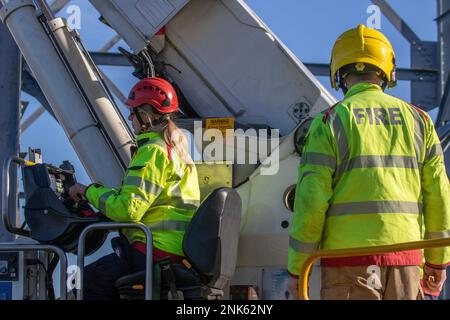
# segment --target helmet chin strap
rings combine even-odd
[[[383,91],[385,91],[388,85],[388,81],[383,79],[383,82],[381,86]]]
[[[349,89],[342,83],[344,82],[340,82],[339,85],[339,86],[342,90],[344,94],[345,95],[346,95]]]
[[[144,122],[138,110],[134,114],[140,126],[140,134],[146,131],[147,131],[148,125],[148,124]]]

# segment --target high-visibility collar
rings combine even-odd
[[[162,139],[160,135],[161,134],[159,134],[155,132],[146,132],[141,134],[136,137],[136,144],[139,146],[143,145],[146,141],[148,141]]]
[[[345,98],[347,98],[364,91],[371,90],[376,91],[383,92],[382,88],[378,85],[370,83],[357,83],[351,87],[345,95]]]

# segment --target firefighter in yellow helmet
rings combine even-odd
[[[341,88],[345,94],[344,99],[316,118],[312,124],[307,137],[299,172],[288,253],[289,290],[296,299],[298,278],[307,256],[320,248],[329,249],[376,246],[444,237],[450,236],[450,200],[449,183],[445,170],[442,148],[430,117],[422,110],[404,101],[384,93],[384,89],[396,86],[394,50],[386,37],[379,31],[360,25],[340,35],[334,46],[331,61],[331,82],[335,89]],[[424,258],[420,250],[356,257],[321,259],[322,282],[321,299],[416,299],[421,291],[427,294],[438,296],[445,280],[445,269],[450,261],[450,250],[446,248],[424,249]],[[424,276],[420,279],[420,267],[425,259]]]

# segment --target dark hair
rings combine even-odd
[[[374,70],[373,72],[361,73],[356,73],[358,72],[352,73],[347,74],[350,75],[357,79],[358,80],[362,81],[367,80],[372,80],[373,78],[373,76],[377,76],[382,82],[383,78],[381,74],[377,74]]]

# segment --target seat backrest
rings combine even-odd
[[[223,289],[232,277],[234,273],[236,265],[240,227],[241,212],[242,206],[240,196],[235,190],[228,188],[219,188],[212,192],[201,204],[191,221],[186,231],[183,242],[183,249],[187,258],[195,270],[199,273],[202,283],[212,288]]]

